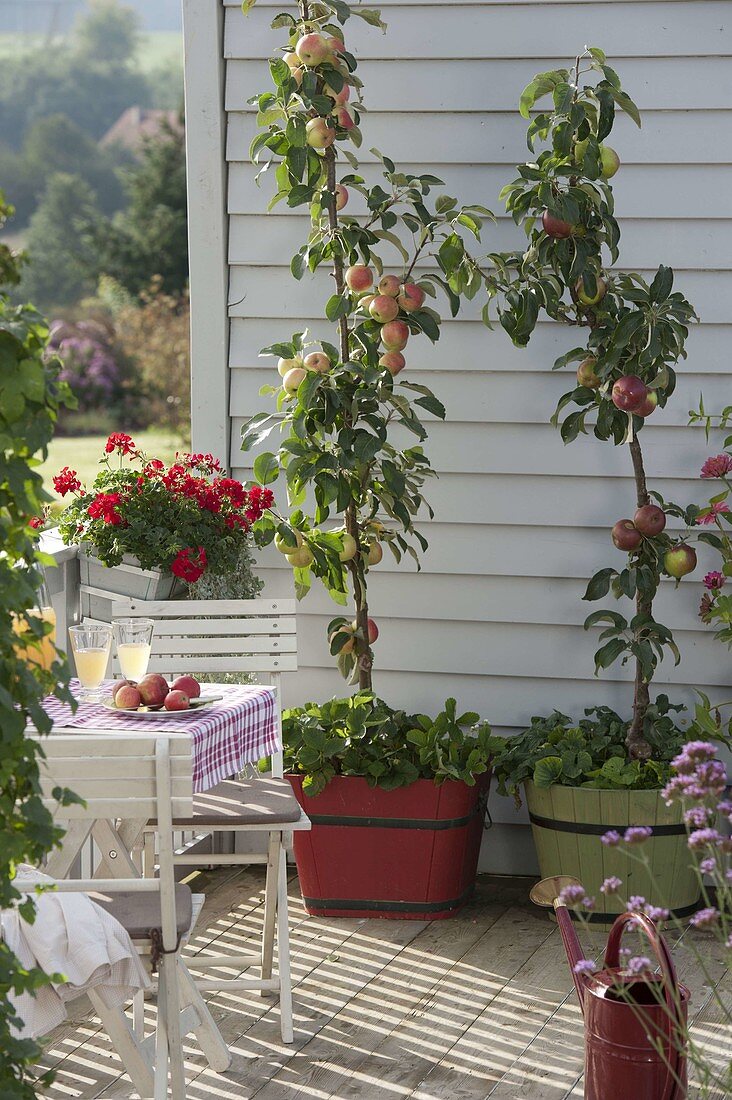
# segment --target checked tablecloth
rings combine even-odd
[[[279,750],[281,746],[278,733],[276,692],[271,687],[256,685],[247,686],[204,684],[203,695],[222,694],[224,699],[198,712],[182,712],[180,716],[157,719],[142,719],[129,712],[114,713],[102,706],[92,703],[80,703],[75,713],[65,704],[52,697],[47,698],[43,705],[55,725],[70,729],[86,729],[103,730],[112,737],[115,730],[149,734],[153,733],[186,734],[191,737],[193,748],[193,787],[196,792],[206,791],[225,779],[232,777],[246,765]],[[71,681],[71,689],[75,695],[80,689],[78,681]]]

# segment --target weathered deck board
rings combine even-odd
[[[209,1003],[235,1058],[227,1075],[212,1074],[192,1041],[186,1041],[187,1094],[193,1100],[462,1100],[579,1100],[582,1094],[582,1032],[580,1016],[558,929],[527,903],[529,880],[482,878],[474,899],[456,919],[431,923],[308,917],[302,904],[296,878],[290,882],[292,959],[295,1009],[295,1043],[287,1048],[280,1042],[277,1000],[242,991],[210,994]],[[136,1096],[105,1036],[86,1005],[80,1001],[74,1017],[50,1037],[43,1063],[59,1073],[49,1096],[118,1099]],[[188,953],[242,951],[252,941],[261,920],[261,869],[215,871],[201,879],[208,898]],[[673,948],[679,972],[692,991],[692,1021],[699,1046],[721,1066],[732,1044],[716,994],[732,1001],[732,980],[715,941],[709,936],[686,937]],[[600,954],[605,934],[594,929],[586,954]],[[155,1005],[145,1006],[150,1023],[154,1022]],[[705,965],[701,967],[694,947],[700,948]]]

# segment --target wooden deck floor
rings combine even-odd
[[[235,1057],[226,1075],[211,1073],[196,1048],[186,1041],[188,1094],[192,1098],[279,1100],[486,1100],[562,1100],[581,1097],[582,1036],[579,1010],[556,926],[527,902],[529,879],[482,878],[473,901],[455,920],[431,922],[309,918],[301,905],[296,878],[290,886],[296,1037],[293,1047],[281,1045],[277,1001],[244,992],[211,994],[209,1004]],[[50,1037],[43,1064],[58,1073],[51,1097],[129,1097],[136,1096],[97,1022],[80,1007],[76,1016]],[[207,903],[188,951],[241,952],[261,921],[261,873],[253,869],[219,871],[204,878]],[[683,940],[674,950],[681,977],[692,988],[692,1013],[697,1041],[722,1064],[731,1056],[732,1036],[724,1028],[719,1006],[689,944]],[[714,940],[696,936],[719,991],[732,1005],[732,982]],[[592,934],[598,953],[605,938],[599,931]]]

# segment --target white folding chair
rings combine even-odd
[[[194,798],[193,813],[176,815],[174,828],[201,834],[267,834],[267,852],[193,854],[175,853],[174,862],[180,865],[240,865],[250,863],[266,864],[263,923],[260,950],[237,955],[205,956],[187,960],[191,969],[214,972],[196,980],[197,988],[211,990],[245,989],[279,993],[282,1038],[284,1043],[293,1043],[286,857],[295,830],[310,829],[310,821],[300,807],[283,772],[282,752],[274,755],[271,775],[233,778]],[[264,674],[276,692],[275,707],[281,740],[280,674],[297,669],[295,600],[250,600],[172,601],[161,602],[132,600],[113,604],[113,617],[131,616],[152,618],[155,622],[149,670],[169,676],[213,672],[244,672]],[[154,826],[152,822],[145,841],[145,874],[154,873]],[[217,969],[246,970],[256,966],[261,976],[227,978],[216,976]],[[275,941],[277,945],[278,967],[273,975]]]
[[[193,811],[191,741],[183,737],[124,734],[92,736],[94,730],[78,734],[52,733],[44,742],[45,760],[42,765],[42,790],[44,802],[59,822],[74,824],[77,837],[87,823],[89,832],[99,820],[116,834],[117,820],[156,818],[159,832],[159,874],[157,878],[127,877],[103,879],[56,879],[56,890],[83,891],[120,921],[141,954],[150,954],[158,969],[157,1030],[146,1037],[135,1032],[122,1008],[110,1010],[92,988],[88,995],[140,1096],[161,1100],[169,1095],[178,1100],[186,1095],[181,1036],[194,1033],[211,1067],[221,1073],[230,1066],[231,1057],[206,1005],[179,954],[192,929],[202,899],[194,897],[187,886],[175,883],[173,860],[173,816],[187,816]],[[53,793],[56,787],[67,787],[85,800],[85,805],[60,806]]]

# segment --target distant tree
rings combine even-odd
[[[129,205],[113,218],[90,217],[83,224],[84,236],[89,246],[84,254],[90,264],[89,279],[102,274],[110,276],[135,296],[149,285],[154,276],[160,276],[160,289],[169,294],[180,294],[188,283],[188,267],[185,144],[182,129],[165,126],[160,135],[145,141],[139,163],[122,174]]]
[[[73,45],[77,55],[85,60],[95,62],[109,62],[115,65],[124,65],[133,62],[139,45],[140,16],[131,7],[119,5],[118,0],[91,0],[90,9],[81,16],[75,29]]]
[[[51,177],[39,206],[31,218],[26,243],[28,263],[21,282],[19,297],[32,300],[43,309],[67,306],[92,291],[96,284],[88,259],[84,254],[84,240],[80,233],[80,224],[99,216],[92,190],[87,183],[78,176],[65,173],[58,173]]]
[[[21,147],[27,130],[33,122],[49,115],[63,114],[97,141],[127,108],[134,105],[150,106],[151,91],[145,76],[136,69],[135,54],[137,17],[117,3],[108,1],[96,4],[78,25],[74,36],[68,45],[39,49],[21,56],[4,58],[0,71],[0,142],[17,150]]]
[[[103,150],[76,125],[64,115],[54,114],[35,122],[28,131],[23,147],[24,166],[28,177],[33,183],[35,204],[39,201],[51,176],[57,173],[76,174],[86,181],[94,192],[99,208],[110,215],[124,204],[124,190],[116,169],[120,156]]]

